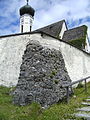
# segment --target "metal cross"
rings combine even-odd
[[[27,0],[27,6],[29,1],[30,0]]]

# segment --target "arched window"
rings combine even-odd
[[[23,25],[21,25],[21,33],[23,33]]]
[[[31,31],[31,25],[30,27],[30,33]]]

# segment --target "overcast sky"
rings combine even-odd
[[[89,29],[88,32],[89,34],[90,32],[90,0],[30,0],[29,4],[34,8],[36,12],[35,13],[34,21],[33,26],[33,30],[47,25],[61,20],[64,19],[65,19],[69,29],[75,27],[82,25],[87,25]],[[26,0],[0,0],[0,35],[10,34],[14,33],[18,33],[19,31],[19,20],[20,16],[19,15],[19,11],[20,7],[21,7],[26,4]],[[90,38],[90,33],[89,36]]]

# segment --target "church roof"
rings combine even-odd
[[[79,27],[78,27],[68,30],[64,32],[63,41],[70,42],[68,41],[75,40],[81,38],[85,35],[85,27],[87,26],[84,25]]]
[[[62,28],[63,22],[64,22],[66,21],[64,20],[57,22],[52,24],[39,29],[35,30],[35,31],[39,32],[43,32],[52,36],[57,37],[58,37],[60,33]],[[65,23],[65,24],[66,24],[67,23]]]
[[[35,31],[31,32],[19,33],[7,35],[0,36],[0,40],[1,38],[12,37],[12,36],[15,37],[13,36],[26,35],[35,34],[39,33],[43,34],[42,33],[46,35],[56,39],[70,45],[68,42],[61,39],[55,37],[49,34],[42,31]],[[74,46],[72,46],[80,50],[89,55],[90,55],[90,53],[87,52],[82,50],[83,49],[78,48]]]

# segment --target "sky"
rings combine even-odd
[[[35,9],[35,13],[33,26],[33,30],[37,29],[61,20],[65,19],[66,22],[69,29],[79,26],[83,25],[87,25],[88,27],[88,34],[90,39],[90,0],[29,0],[29,5],[30,5]],[[6,35],[15,33],[19,33],[20,32],[19,27],[19,19],[20,21],[19,9],[26,4],[26,0],[0,0],[0,36],[2,35]]]

